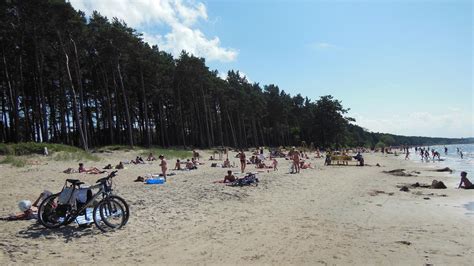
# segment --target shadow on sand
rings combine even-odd
[[[95,235],[97,232],[95,227],[80,227],[72,225],[63,226],[59,228],[54,229],[50,229],[46,228],[38,223],[36,223],[29,226],[25,229],[18,232],[19,237],[27,238],[31,238],[35,239],[43,237],[48,239],[53,238],[57,239],[62,238],[67,242],[68,242],[74,239],[80,238],[86,236]]]

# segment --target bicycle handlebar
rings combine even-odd
[[[116,176],[116,174],[118,171],[116,170],[114,171],[112,171],[108,176],[101,178],[96,181],[96,183],[99,183],[107,180]]]

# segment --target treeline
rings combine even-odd
[[[347,111],[338,100],[329,95],[314,101],[300,95],[292,96],[273,85],[251,83],[237,71],[229,71],[226,80],[219,78],[216,71],[209,70],[203,58],[198,58],[183,51],[178,58],[145,43],[136,31],[117,19],[110,20],[96,12],[87,20],[84,13],[75,10],[63,0],[10,0],[0,2],[0,31],[1,59],[0,92],[2,96],[0,111],[0,142],[24,142],[28,141],[60,143],[87,148],[113,144],[142,145],[211,147],[216,146],[231,146],[236,147],[298,145],[303,141],[316,147],[375,146],[387,136],[368,132],[353,124],[354,120],[345,116]],[[394,145],[401,143],[406,144],[426,140],[392,136]]]
[[[392,146],[402,146],[406,145],[411,146],[428,146],[439,145],[462,144],[469,144],[474,143],[474,138],[445,138],[433,137],[411,136],[403,136],[391,134],[369,132],[358,126],[350,124],[349,126],[348,124],[349,140],[347,143],[349,147],[358,147],[360,146],[372,148],[378,148]]]

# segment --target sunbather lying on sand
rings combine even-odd
[[[467,176],[467,172],[463,171],[461,173],[461,180],[459,185],[458,188],[470,189],[474,189],[474,185],[468,180]]]
[[[313,166],[312,168],[311,163],[306,163],[302,162],[300,168],[303,169],[313,169]]]
[[[17,220],[24,220],[37,219],[37,213],[38,209],[37,208],[40,203],[45,199],[52,194],[50,191],[44,190],[35,201],[33,204],[28,200],[23,200],[19,202],[18,206],[20,209],[21,213],[15,214],[13,214],[7,217],[0,217],[0,220],[12,221]]]
[[[78,169],[79,173],[94,174],[99,174],[104,173],[107,171],[102,171],[95,167],[93,167],[89,169],[85,169],[84,165],[83,163],[79,163],[79,167]]]

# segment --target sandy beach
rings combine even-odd
[[[289,161],[279,159],[279,170],[259,173],[260,184],[256,187],[231,187],[212,182],[222,179],[228,169],[210,168],[209,154],[204,154],[204,165],[193,171],[178,171],[163,185],[147,185],[132,181],[139,175],[159,172],[158,162],[144,165],[127,165],[127,169],[119,171],[115,180],[115,192],[129,202],[131,214],[128,224],[117,232],[103,234],[95,227],[80,229],[75,224],[55,230],[46,229],[34,221],[0,221],[0,264],[174,264],[229,265],[236,264],[317,265],[336,264],[377,265],[471,265],[474,245],[474,214],[464,206],[474,200],[474,191],[455,189],[458,179],[447,174],[431,171],[437,164],[425,165],[403,160],[392,155],[364,154],[367,167],[343,166],[323,166],[323,160],[312,157],[311,162],[315,169],[302,170],[301,174],[288,174]],[[0,216],[18,212],[17,204],[20,199],[34,200],[45,188],[54,192],[60,190],[66,178],[78,178],[90,184],[103,175],[63,174],[62,170],[77,166],[77,162],[60,162],[39,157],[35,157],[41,164],[18,168],[0,164]],[[86,162],[86,167],[95,166],[100,167],[137,156],[137,152],[115,152],[101,155],[102,161],[94,163]],[[418,182],[430,184],[433,179],[444,181],[448,189],[410,188],[410,192],[403,192],[396,186]],[[394,176],[382,172],[402,168],[414,176]],[[253,165],[248,165],[248,171],[257,171]],[[169,159],[169,166],[174,165],[174,160]],[[230,160],[238,164],[238,158]]]

